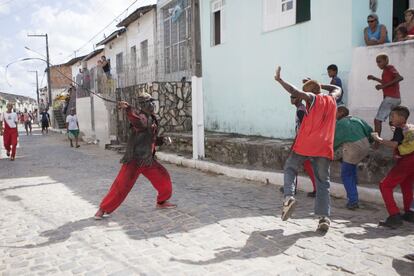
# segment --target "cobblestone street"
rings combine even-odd
[[[9,162],[2,147],[0,165],[0,274],[5,275],[243,275],[397,275],[413,275],[414,263],[402,258],[405,254],[414,253],[414,226],[407,223],[397,230],[377,228],[378,221],[386,216],[385,207],[363,204],[359,211],[345,210],[345,200],[333,199],[332,224],[330,231],[324,236],[315,231],[317,222],[312,216],[313,201],[303,193],[298,194],[299,203],[293,218],[283,223],[280,218],[282,195],[277,186],[239,180],[167,164],[174,186],[174,194],[171,201],[178,204],[178,208],[171,210],[155,210],[155,191],[149,182],[141,176],[124,203],[110,217],[98,222],[91,218],[120,168],[119,160],[121,156],[111,151],[102,150],[95,145],[81,144],[80,149],[70,148],[64,135],[51,133],[43,137],[37,129],[32,136],[20,135],[20,145],[15,162]]]

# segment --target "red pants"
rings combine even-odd
[[[105,196],[100,205],[100,209],[108,213],[113,212],[124,200],[134,185],[139,175],[142,174],[149,180],[158,192],[157,202],[160,203],[169,199],[172,194],[172,186],[170,177],[168,171],[160,164],[154,160],[153,165],[146,167],[138,167],[136,161],[132,161],[122,165],[121,169],[111,187],[107,195]]]
[[[394,215],[400,213],[393,196],[393,190],[399,183],[403,197],[404,209],[406,212],[410,210],[410,206],[413,199],[413,195],[414,171],[414,154],[411,154],[398,160],[395,165],[390,171],[387,175],[380,183],[380,188],[383,199],[389,215]]]
[[[10,128],[6,123],[4,132],[3,139],[4,146],[7,152],[11,152],[11,157],[15,157],[17,144],[18,133],[17,128]]]
[[[309,159],[305,161],[303,165],[304,166],[304,170],[308,175],[312,182],[313,187],[313,191],[316,191],[315,180],[315,178],[313,170],[311,161]]]

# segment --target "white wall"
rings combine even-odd
[[[79,125],[80,131],[84,133],[86,137],[93,137],[94,133],[92,131],[91,118],[90,97],[86,97],[82,98],[78,98],[76,101],[76,111],[79,123]]]
[[[105,104],[103,100],[95,96],[93,97],[94,101],[94,105],[95,131],[95,138],[100,141],[99,142],[99,146],[104,148],[106,144],[110,144],[109,131],[109,121],[110,123],[109,116],[110,116],[106,108]]]
[[[354,49],[350,76],[348,86],[348,103],[351,113],[356,116],[363,118],[372,125],[378,108],[382,100],[382,91],[375,90],[375,81],[368,81],[366,77],[371,74],[381,78],[381,70],[377,67],[375,59],[379,53],[385,53],[389,55],[390,60],[390,64],[394,65],[404,79],[400,84],[400,89],[402,101],[402,105],[408,106],[413,113],[409,121],[414,122],[414,96],[413,92],[414,82],[414,72],[412,63],[414,59],[414,40],[401,43],[392,43],[379,46],[361,47]],[[391,134],[388,127],[383,127],[385,136]]]
[[[126,46],[126,36],[123,32],[120,36],[114,39],[107,44],[105,46],[105,50],[104,50],[106,58],[111,60],[110,61],[111,69],[111,74],[113,79],[118,80],[118,76],[116,72],[116,55],[122,52],[124,53],[124,61],[125,63],[125,58],[126,52],[125,54]],[[120,78],[122,84],[122,78],[123,76],[121,74]]]

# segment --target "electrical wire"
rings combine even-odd
[[[108,24],[106,26],[93,36],[79,48],[73,51],[74,53],[78,52],[86,46],[94,39],[105,30],[109,27],[110,27],[113,22],[114,22],[126,12],[128,12],[128,11],[134,4],[138,2],[138,0],[136,0],[131,4],[121,13],[117,16]],[[70,54],[70,55],[66,57],[68,58],[74,55],[75,54]]]

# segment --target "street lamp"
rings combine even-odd
[[[48,37],[47,32],[46,34],[34,35],[32,35],[28,34],[28,37],[45,37],[46,43],[46,57],[47,69],[47,73],[48,91],[49,101],[51,101],[52,97],[51,90],[51,83],[50,72],[50,68],[49,63],[50,65],[49,58],[49,50],[48,41]],[[50,107],[50,102],[49,104]]]

